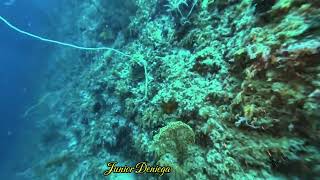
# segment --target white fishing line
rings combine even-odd
[[[116,49],[108,47],[85,47],[59,41],[46,38],[30,33],[20,29],[12,24],[7,20],[4,17],[0,16],[0,20],[6,24],[7,26],[16,31],[20,33],[28,36],[39,40],[42,41],[59,45],[65,46],[82,50],[91,50],[95,51],[104,50],[110,50],[127,57],[131,58],[132,57]]]
[[[140,64],[142,62],[138,62],[140,61],[134,59],[133,57],[118,50],[113,48],[107,47],[86,47],[80,46],[73,44],[63,42],[50,39],[39,36],[25,31],[13,25],[7,20],[4,17],[0,16],[0,20],[6,24],[9,27],[15,31],[17,31],[17,32],[42,41],[59,45],[73,48],[83,50],[95,51],[104,50],[108,50],[113,51],[121,55],[129,58],[134,60],[138,63]],[[145,97],[141,100],[145,100],[147,98],[148,88],[147,67],[146,62],[143,63],[145,74]],[[25,114],[25,117],[29,112],[29,110],[27,110]],[[31,109],[33,108],[32,106]]]

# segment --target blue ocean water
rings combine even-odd
[[[1,123],[0,130],[0,175],[1,179],[15,179],[15,171],[20,171],[27,168],[27,163],[23,163],[28,159],[28,151],[30,152],[37,147],[33,142],[33,138],[37,136],[37,132],[34,131],[35,123],[32,119],[22,118],[24,111],[33,104],[35,104],[41,93],[41,86],[45,83],[46,77],[45,70],[48,64],[48,58],[54,47],[31,38],[17,33],[8,28],[4,23],[0,23],[0,112],[1,116],[0,119]],[[5,18],[18,27],[31,32],[47,36],[54,30],[47,13],[57,7],[58,1],[41,1],[33,0],[29,1],[21,0],[12,1],[4,0],[0,2],[0,15]]]

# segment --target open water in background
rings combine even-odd
[[[36,150],[37,146],[35,139],[38,135],[35,127],[36,125],[32,117],[21,118],[26,109],[37,102],[42,93],[41,91],[46,79],[46,71],[48,64],[50,54],[54,47],[49,44],[41,42],[13,31],[2,22],[0,24],[0,179],[6,180],[17,179],[22,179],[15,175],[16,172],[23,171],[28,168],[31,164],[28,160]],[[53,21],[54,17],[49,16],[51,12],[56,11],[60,4],[59,0],[17,0],[13,1],[7,0],[0,0],[0,15],[21,29],[40,35],[47,37],[52,37],[50,33],[53,33],[56,27]]]

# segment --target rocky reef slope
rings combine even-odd
[[[64,73],[62,82],[57,83],[56,76],[52,76],[52,83],[59,87],[63,82],[63,90],[50,92],[54,98],[49,98],[47,103],[52,113],[49,117],[41,122],[45,129],[41,146],[49,154],[34,166],[34,177],[52,176],[71,179],[100,179],[105,168],[105,162],[116,160],[125,163],[144,161],[172,166],[174,171],[165,177],[171,179],[267,179],[271,178],[288,179],[296,178],[305,179],[315,179],[320,176],[320,121],[320,5],[319,1],[295,0],[226,0],[125,0],[120,3],[109,3],[96,0],[89,3],[79,3],[78,10],[82,15],[72,27],[79,30],[82,38],[117,48],[132,58],[110,51],[96,54],[84,51],[78,57],[79,64],[73,64],[72,73]],[[139,179],[157,179],[157,175],[148,175],[135,177]],[[127,178],[135,178],[129,174]]]

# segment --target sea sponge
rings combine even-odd
[[[166,154],[170,154],[176,158],[180,163],[186,155],[188,151],[188,147],[193,144],[194,144],[195,140],[195,136],[194,132],[190,126],[180,121],[176,121],[178,122],[171,122],[164,127],[160,129],[160,132],[154,136],[153,145],[154,150],[160,159]]]

